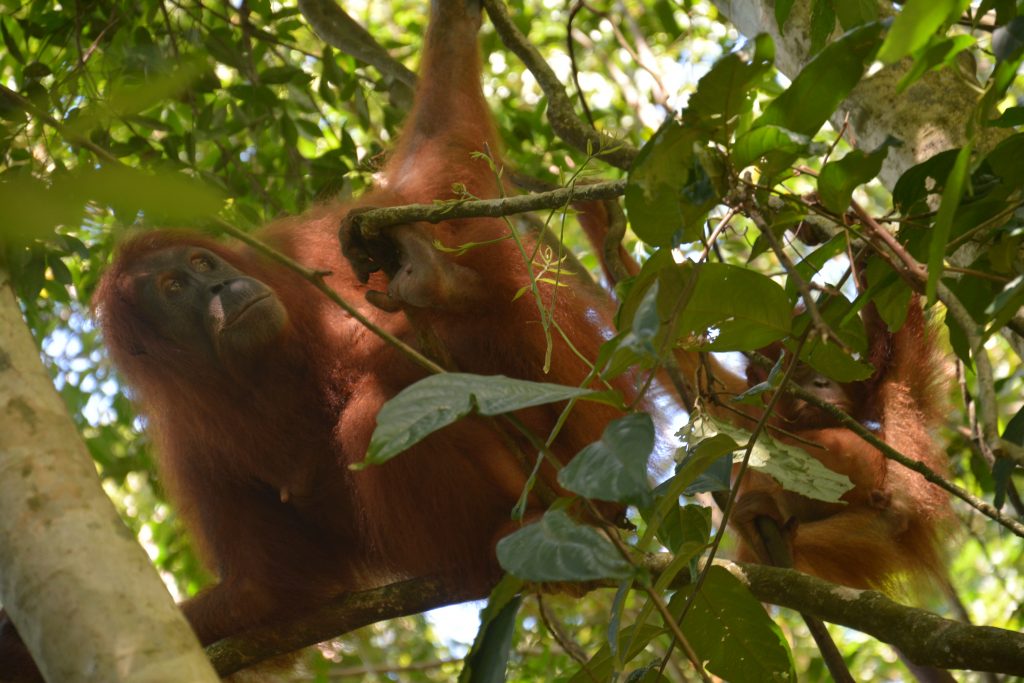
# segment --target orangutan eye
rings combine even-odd
[[[183,288],[183,283],[181,279],[172,277],[164,280],[161,286],[164,293],[170,296],[175,295],[181,292]]]
[[[213,270],[214,266],[213,262],[209,257],[202,255],[196,255],[189,260],[195,270],[198,272],[207,272]]]

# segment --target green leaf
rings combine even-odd
[[[785,490],[826,502],[839,502],[842,495],[854,487],[846,476],[832,471],[802,448],[776,441],[767,434],[763,433],[758,436],[747,466],[773,477]],[[737,444],[747,444],[751,436],[748,431],[705,416],[695,419],[704,434],[718,433],[731,437]],[[742,449],[734,452],[734,461],[741,462],[744,453]]]
[[[812,6],[810,33],[811,39],[810,54],[816,54],[825,46],[836,27],[836,13],[831,0],[817,0]]]
[[[897,86],[897,92],[901,92],[915,82],[927,71],[951,64],[959,53],[972,47],[976,42],[972,36],[966,35],[958,35],[950,38],[933,39],[933,44],[926,50],[922,56],[915,60],[913,67],[901,78]]]
[[[512,577],[506,576],[492,592],[487,606],[481,613],[481,625],[472,647],[464,661],[464,665],[459,677],[460,683],[503,683],[507,677],[506,672],[516,624],[516,618],[523,598],[519,593],[522,588],[522,582]]]
[[[949,20],[959,17],[968,4],[968,0],[907,0],[888,33],[878,53],[878,59],[885,63],[891,64],[916,51],[925,46],[933,35]]]
[[[823,244],[819,245],[815,250],[795,265],[795,274],[805,281],[809,281],[832,259],[841,254],[845,253],[848,247],[848,236],[844,233],[839,233]],[[797,280],[792,274],[786,277],[785,290],[788,296],[795,301],[798,294]]]
[[[125,167],[105,166],[69,179],[69,189],[86,198],[113,206],[131,207],[132,213],[142,211],[150,223],[189,223],[216,215],[223,205],[224,198],[221,193],[205,183],[176,172],[147,173]]]
[[[605,344],[597,366],[604,368],[601,376],[611,380],[636,365],[649,367],[657,361],[658,353],[655,341],[661,329],[661,322],[657,308],[658,284],[656,280],[646,291],[635,310],[630,328]],[[608,353],[611,357],[605,358]]]
[[[910,303],[912,292],[905,282],[899,278],[887,263],[879,258],[871,258],[865,270],[867,281],[870,285],[868,293],[878,313],[890,330],[898,330],[903,324],[910,309]]]
[[[24,57],[17,43],[9,31],[6,20],[0,18],[0,34],[2,37],[4,44],[15,61],[20,63],[24,63]]]
[[[757,127],[776,125],[807,136],[813,136],[859,81],[870,62],[879,42],[882,26],[878,22],[863,25],[845,34],[827,46],[803,68],[786,91],[768,105],[764,113],[753,125]]]
[[[928,264],[928,278],[926,293],[929,304],[935,301],[938,282],[943,273],[946,248],[954,217],[963,195],[969,173],[972,145],[969,141],[959,152],[945,184],[941,202],[932,231],[929,247]]]
[[[834,3],[834,8],[840,24],[844,30],[849,30],[857,26],[877,20],[879,16],[879,6],[875,0],[842,0]]]
[[[43,63],[36,61],[28,64],[24,67],[23,74],[26,79],[35,80],[40,80],[43,78],[52,74],[50,67]]]
[[[998,118],[987,121],[986,125],[994,127],[1007,128],[1011,128],[1024,125],[1024,107],[1020,106],[1008,107]]]
[[[783,32],[784,25],[790,14],[795,0],[776,0],[775,5],[775,18],[780,35]]]
[[[676,473],[666,481],[659,484],[655,490],[656,497],[653,509],[647,508],[640,511],[647,523],[647,528],[638,545],[642,548],[647,547],[655,536],[660,537],[662,524],[667,522],[671,512],[679,507],[679,498],[695,479],[707,471],[710,466],[737,450],[739,445],[727,435],[714,433],[706,439],[694,431],[706,425],[713,429],[712,423],[708,422],[698,423],[692,420],[683,429],[685,433],[682,437],[687,446],[685,459],[676,468]],[[724,490],[728,488],[728,479],[725,485],[715,490]]]
[[[1006,494],[1012,479],[1012,473],[1017,468],[1012,458],[997,458],[993,467],[993,476],[996,494],[993,501],[994,506],[1001,510],[1005,502]],[[1021,407],[1007,423],[1001,438],[1020,446],[1024,446],[1024,407]]]
[[[307,74],[299,68],[292,66],[285,65],[264,69],[259,75],[260,81],[264,84],[283,84],[293,80],[302,80],[310,78]]]
[[[246,68],[245,58],[241,51],[236,44],[234,36],[228,28],[214,28],[207,33],[203,42],[208,53],[218,61],[235,68],[244,73]]]
[[[732,438],[724,434],[714,434],[706,438],[697,436],[693,430],[695,425],[688,424],[686,428],[687,432],[685,436],[687,454],[677,467],[675,476],[671,480],[674,486],[681,485],[680,492],[685,495],[717,491],[727,491],[730,487],[732,459],[731,455],[741,448]]]
[[[697,556],[708,544],[712,527],[711,518],[711,509],[700,505],[688,504],[690,505],[674,505],[661,522],[657,535],[658,540],[664,544],[666,548],[676,556],[691,559]]]
[[[796,675],[789,647],[780,629],[770,618],[763,607],[740,581],[724,568],[711,567],[699,592],[681,624],[682,629],[690,645],[709,672],[731,683],[761,683],[765,681],[796,681]],[[674,595],[669,609],[678,616],[692,591],[691,587]]]
[[[624,579],[633,576],[632,567],[606,537],[592,527],[578,523],[562,510],[549,510],[539,521],[528,525],[499,541],[496,550],[500,565],[507,571],[523,580],[535,582],[571,582],[604,579]]]
[[[958,150],[945,150],[910,168],[901,175],[893,189],[893,202],[898,211],[905,216],[930,212],[928,199],[933,194],[941,192],[957,158]]]
[[[677,120],[669,119],[643,147],[630,170],[625,196],[625,204],[633,231],[644,241],[655,246],[671,246],[698,240],[702,235],[702,227],[708,211],[718,203],[719,196],[704,165],[704,154],[700,151],[706,144],[697,130],[684,128]]]
[[[840,338],[849,350],[845,349],[831,339],[823,340],[817,336],[804,346],[800,354],[800,360],[827,377],[840,382],[852,382],[867,379],[875,372],[873,366],[863,358],[867,348],[867,339],[863,322],[857,312],[864,302],[864,298],[858,298],[858,303],[852,303],[841,297],[831,299],[828,306],[821,308],[819,299],[819,309],[825,321]],[[810,322],[810,316],[805,312],[796,319],[793,326],[794,331],[793,338],[799,336]]]
[[[1024,182],[1024,164],[1019,163],[1024,156],[1024,133],[1017,133],[1001,141],[985,158],[985,162],[994,174],[999,177],[1010,193],[1016,192]]]
[[[818,179],[818,191],[820,200],[825,207],[834,213],[840,215],[844,214],[849,207],[853,191],[860,185],[868,182],[877,176],[887,155],[889,147],[896,142],[891,137],[870,154],[859,150],[852,150],[841,159],[827,163],[823,166]]]
[[[631,626],[621,629],[617,639],[618,646],[617,653],[613,653],[611,648],[607,644],[601,647],[595,655],[570,679],[568,683],[594,683],[594,681],[611,681],[619,666],[632,660],[645,650],[650,643],[665,632],[663,628],[648,624],[643,624],[638,626]]]
[[[653,421],[648,413],[634,413],[612,421],[605,429],[600,440],[585,447],[559,472],[558,481],[566,489],[590,499],[647,505],[652,494],[647,474],[647,462],[654,448],[655,438]]]
[[[991,320],[985,333],[986,337],[998,332],[1012,318],[1019,312],[1024,303],[1024,276],[1018,276],[1005,286],[1003,290],[992,300],[985,313]]]
[[[484,376],[460,373],[445,373],[428,377],[404,389],[382,407],[377,416],[377,424],[362,466],[383,463],[409,448],[430,434],[474,412],[488,417],[529,407],[577,398],[601,399],[602,395],[590,390],[547,383],[539,383],[499,376]]]
[[[13,177],[0,183],[0,242],[12,245],[25,245],[36,239],[46,238],[57,226],[74,226],[80,222],[84,208],[83,200],[75,193],[57,192],[29,175]]]
[[[776,282],[757,272],[729,264],[719,263],[690,264],[663,270],[660,274],[659,309],[664,320],[676,319],[673,336],[689,348],[716,351],[730,351],[760,348],[787,335],[790,331],[792,306],[784,291]],[[680,312],[677,304],[684,295],[686,304]]]
[[[766,173],[771,175],[789,165],[790,161],[808,152],[811,142],[811,138],[779,126],[771,125],[764,125],[742,134],[734,143],[731,153],[731,160],[738,170],[756,163],[764,168]]]
[[[754,88],[770,73],[774,58],[774,44],[769,36],[762,34],[755,38],[754,56],[748,64],[738,53],[732,53],[718,60],[707,74],[701,78],[694,93],[690,98],[683,114],[684,127],[699,127],[708,132],[709,139],[726,143],[741,117],[751,111],[754,98]]]

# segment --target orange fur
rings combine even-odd
[[[319,293],[302,277],[241,245],[225,246],[191,232],[161,231],[142,234],[124,243],[94,297],[111,357],[132,390],[158,446],[159,469],[169,492],[220,581],[182,606],[203,644],[298,613],[327,597],[412,577],[444,575],[483,597],[500,575],[493,549],[498,538],[510,530],[510,513],[527,479],[514,450],[532,458],[537,452],[521,435],[500,433],[484,419],[465,419],[427,438],[387,464],[353,473],[348,465],[362,461],[382,404],[426,373]],[[577,354],[594,360],[612,316],[610,301],[586,287],[539,286],[542,301],[516,294],[531,281],[525,262],[502,220],[482,218],[400,227],[416,246],[436,240],[452,248],[471,242],[489,243],[456,257],[432,250],[424,263],[444,276],[464,274],[467,282],[443,280],[444,287],[425,287],[426,308],[403,304],[399,312],[385,312],[364,300],[368,292],[386,290],[396,280],[376,271],[364,285],[342,255],[337,232],[351,209],[453,200],[456,182],[480,198],[500,196],[497,175],[473,153],[499,149],[480,86],[479,10],[465,0],[434,0],[415,106],[377,188],[353,204],[332,203],[266,227],[259,237],[311,270],[327,272],[326,282],[376,324],[415,347],[426,329],[439,339],[460,371],[579,386],[590,370]],[[216,363],[157,334],[136,288],[140,260],[184,246],[205,249],[242,274],[268,285],[287,311],[287,321],[270,351],[259,358]],[[578,405],[551,448],[563,463],[596,438],[616,412],[604,405]],[[517,417],[543,439],[549,434],[564,406],[555,404],[523,411]],[[539,306],[547,310],[573,346],[553,332],[551,372],[543,368],[548,343]],[[546,466],[541,475],[554,485],[554,469]]]
[[[755,470],[744,473],[731,523],[740,535],[739,559],[766,562],[768,554],[753,522],[759,516],[771,517],[787,532],[794,568],[853,587],[887,587],[903,583],[920,584],[939,577],[944,570],[941,536],[952,518],[948,495],[918,474],[891,460],[847,428],[816,411],[804,411],[793,398],[783,396],[770,425],[790,433],[776,432],[775,437],[804,449],[831,470],[846,475],[855,487],[838,503],[819,502],[785,490],[772,478]],[[879,437],[891,447],[942,476],[947,472],[944,452],[933,434],[944,417],[945,374],[932,329],[925,322],[920,302],[914,299],[902,329],[890,334],[872,306],[864,314],[870,341],[869,358],[877,371],[865,382],[841,386],[842,409],[856,419],[876,421],[880,426]],[[746,378],[735,375],[710,356],[677,349],[678,366],[695,391],[705,397],[704,406],[717,418],[750,429],[764,412],[742,405],[738,414],[728,402],[768,374],[753,367]],[[607,227],[606,211],[597,201],[580,205],[580,220],[595,249],[604,254]],[[622,251],[630,275],[638,272],[638,265]],[[778,357],[778,347],[768,353]]]

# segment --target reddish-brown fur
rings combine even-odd
[[[740,534],[740,559],[767,562],[767,552],[754,523],[759,515],[774,519],[788,536],[794,568],[840,583],[857,587],[884,587],[899,583],[923,583],[942,574],[943,566],[940,535],[952,518],[947,494],[918,474],[884,457],[882,453],[819,409],[812,409],[797,399],[783,395],[771,421],[773,437],[801,447],[833,471],[846,475],[855,487],[843,496],[844,503],[829,504],[786,491],[770,476],[749,469],[744,476],[730,523]],[[876,369],[870,380],[839,386],[838,406],[857,420],[878,424],[878,436],[900,453],[921,462],[940,475],[947,473],[945,453],[933,435],[944,416],[945,374],[932,329],[925,322],[919,300],[912,301],[906,322],[898,332],[890,333],[872,306],[863,314],[870,341],[868,359]],[[700,394],[717,394],[703,403],[715,417],[752,429],[764,411],[729,404],[730,399],[766,378],[768,373],[752,365],[745,378],[735,375],[711,357],[678,349],[676,357],[683,374]],[[596,201],[578,205],[580,223],[600,254],[608,230],[606,209]],[[626,272],[636,274],[638,265],[621,249]],[[776,360],[781,348],[776,345],[762,350]],[[710,368],[715,381],[707,380],[705,368]],[[606,275],[614,283],[609,267],[604,263]]]
[[[847,476],[855,487],[843,496],[844,504],[829,504],[785,491],[769,476],[749,470],[742,481],[733,521],[741,536],[740,558],[765,561],[765,551],[753,523],[757,516],[769,516],[790,529],[793,561],[795,568],[855,587],[883,587],[893,582],[918,581],[939,576],[943,566],[939,534],[950,518],[948,496],[921,476],[887,458],[852,431],[816,416],[812,425],[792,419],[794,398],[782,397],[783,412],[769,423],[781,430],[774,435],[781,440],[800,446],[829,468]],[[924,464],[939,475],[946,472],[945,455],[932,433],[942,421],[943,372],[933,333],[926,324],[919,301],[914,300],[903,328],[891,334],[872,309],[865,315],[872,349],[869,355],[877,371],[864,383],[846,385],[844,411],[859,421],[878,424],[878,436],[897,451]],[[760,381],[758,370],[748,370],[748,384]]]
[[[466,419],[432,436],[386,464],[354,473],[347,466],[362,461],[381,405],[426,373],[320,294],[304,278],[240,245],[226,246],[192,233],[161,231],[137,236],[123,245],[94,297],[111,357],[135,395],[157,445],[161,477],[219,581],[182,606],[203,644],[302,610],[324,598],[409,577],[447,574],[484,596],[499,575],[493,551],[495,541],[513,528],[509,515],[527,479],[508,439],[532,459],[537,451],[512,432],[503,435],[482,419]],[[436,0],[421,69],[421,88],[406,127],[377,187],[354,204],[330,204],[266,227],[259,237],[310,269],[330,272],[326,283],[383,328],[414,346],[423,328],[437,336],[460,371],[578,385],[589,371],[576,352],[593,359],[608,330],[609,302],[581,287],[540,286],[544,305],[574,345],[575,351],[554,331],[551,373],[543,370],[547,341],[533,296],[514,297],[529,281],[526,264],[512,239],[473,249],[450,260],[480,276],[483,287],[460,306],[386,313],[363,300],[367,290],[387,290],[387,277],[378,272],[362,285],[340,252],[337,229],[352,208],[425,203],[454,197],[452,185],[461,182],[475,197],[498,197],[498,181],[487,163],[470,154],[498,150],[492,122],[480,89],[480,61],[476,38],[480,17],[462,0]],[[288,312],[289,324],[270,355],[223,365],[209,363],[156,336],[133,298],[133,265],[146,255],[181,244],[203,247],[272,288]],[[551,448],[563,462],[599,436],[613,410],[579,404]],[[509,236],[505,222],[494,219],[468,219],[412,228],[451,247]],[[523,411],[518,417],[545,439],[563,405]]]

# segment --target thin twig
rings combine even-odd
[[[553,130],[566,142],[580,151],[593,155],[618,168],[628,169],[639,152],[626,142],[612,138],[582,124],[573,110],[572,103],[566,94],[563,85],[532,43],[521,33],[512,20],[503,0],[483,0],[483,4],[500,38],[507,48],[518,56],[533,75],[547,98],[547,115]]]

